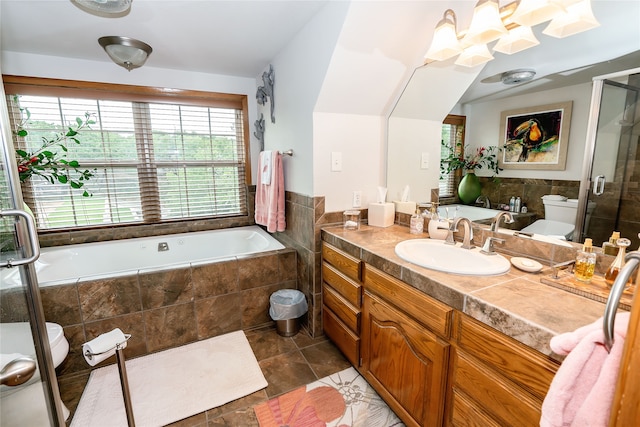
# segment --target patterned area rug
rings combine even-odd
[[[260,427],[387,427],[404,425],[373,389],[355,369],[352,367],[270,400],[254,407]]]

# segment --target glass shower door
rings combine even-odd
[[[14,157],[4,92],[0,79],[0,144],[1,148],[0,171],[0,273],[8,268],[20,270],[20,284],[11,285],[0,280],[0,378],[0,427],[65,426],[60,405],[54,397],[59,395],[35,272],[32,262],[38,257],[39,247],[34,223],[22,208],[22,200]]]
[[[585,158],[585,170],[590,174],[581,183],[581,203],[579,207],[581,231],[580,242],[586,237],[592,238],[594,245],[601,246],[603,241],[607,241],[613,231],[619,231],[622,237],[630,238],[632,242],[631,248],[636,249],[640,243],[638,236],[640,229],[640,208],[637,202],[640,195],[640,150],[639,146],[640,134],[640,108],[638,104],[640,100],[640,70],[631,70],[631,73],[621,73],[594,80],[590,126],[587,136],[587,152]]]

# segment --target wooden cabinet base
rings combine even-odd
[[[410,426],[442,426],[449,350],[449,344],[442,340],[413,320],[376,297],[365,292],[364,303],[362,341],[362,374],[403,421]]]

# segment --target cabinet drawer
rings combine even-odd
[[[360,366],[360,338],[353,333],[334,313],[325,306],[323,306],[323,324],[325,333],[342,352],[352,365],[356,367]]]
[[[361,281],[362,275],[362,262],[358,259],[340,250],[325,243],[322,244],[322,256],[325,261],[334,266],[338,270],[350,278],[357,281]]]
[[[413,317],[434,332],[445,338],[450,338],[453,309],[445,304],[434,299],[412,287],[393,277],[366,264],[364,271],[364,285],[366,290],[379,296]]]
[[[361,308],[362,294],[362,285],[349,278],[340,272],[334,267],[323,261],[322,270],[322,276],[324,281],[328,284],[353,306],[357,308]]]
[[[474,361],[459,350],[454,358],[453,387],[454,392],[462,392],[476,402],[477,407],[484,408],[491,413],[492,418],[501,420],[500,425],[521,426],[539,426],[541,403],[514,385],[503,379],[493,375],[491,370]]]
[[[468,316],[461,314],[457,335],[457,342],[459,347],[488,364],[495,367],[502,374],[541,400],[545,397],[551,382],[558,368],[558,363],[510,338],[493,329],[486,326]]]
[[[356,334],[359,335],[360,331],[360,311],[356,309],[343,298],[334,290],[325,284],[323,286],[323,301],[326,306],[345,324]]]
[[[452,416],[451,425],[455,427],[501,427],[500,424],[487,415],[482,408],[478,408],[477,405],[457,390],[453,390],[452,411]]]

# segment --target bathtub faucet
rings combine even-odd
[[[167,242],[161,242],[159,243],[158,244],[157,251],[160,252],[164,251],[168,251],[169,250],[169,246]]]
[[[500,221],[503,217],[507,218],[503,221],[507,224],[511,224],[515,222],[513,216],[511,212],[503,211],[504,212],[500,212],[492,219],[491,224],[491,231],[498,231],[500,223]]]
[[[487,196],[481,195],[480,197],[479,195],[475,202],[477,204],[482,204],[482,207],[490,209],[491,208],[491,204],[489,199]]]

